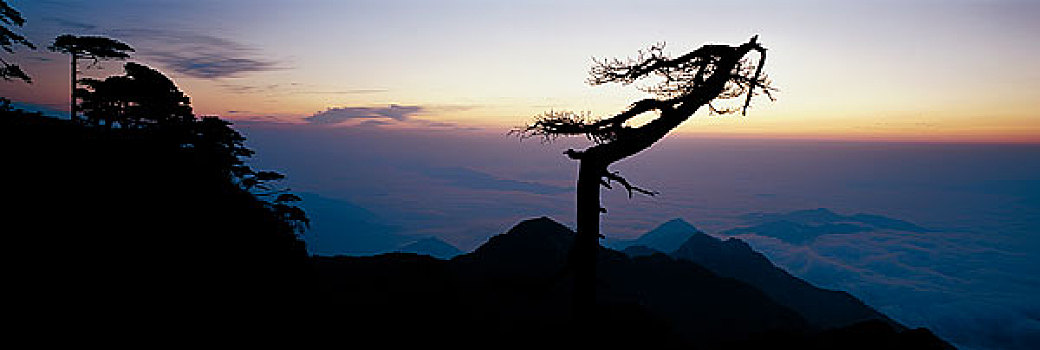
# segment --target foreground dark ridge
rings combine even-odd
[[[217,176],[189,150],[171,146],[150,133],[94,128],[6,111],[0,120],[1,145],[7,154],[5,180],[17,205],[5,212],[5,259],[14,270],[6,282],[16,303],[9,315],[20,320],[18,334],[59,335],[64,339],[115,341],[140,337],[152,340],[252,339],[278,337],[340,345],[484,347],[567,346],[690,348],[727,348],[789,346],[812,348],[942,348],[946,345],[925,330],[897,331],[883,323],[868,323],[820,333],[814,330],[796,311],[776,303],[755,287],[716,275],[694,263],[661,256],[630,258],[615,251],[601,250],[597,328],[602,338],[573,338],[570,317],[570,279],[564,265],[574,232],[548,219],[528,220],[471,253],[447,261],[413,254],[391,254],[362,258],[309,258],[297,236],[276,221],[255,197]]]
[[[387,254],[370,257],[327,257],[315,258],[323,293],[337,302],[337,309],[349,310],[375,321],[368,330],[375,334],[402,321],[396,315],[408,315],[407,321],[427,325],[452,320],[451,325],[466,325],[461,331],[451,326],[446,331],[457,336],[473,336],[471,331],[491,339],[519,339],[534,347],[550,339],[570,342],[571,318],[569,306],[572,281],[565,266],[568,252],[576,234],[568,228],[547,218],[523,221],[506,233],[494,237],[473,252],[446,261],[411,254]],[[734,279],[720,277],[696,263],[659,254],[635,258],[601,247],[599,265],[597,316],[596,329],[602,330],[604,347],[725,348],[769,348],[940,349],[953,348],[924,329],[908,330],[862,304],[847,306],[851,316],[837,318],[831,325],[821,323],[834,313],[816,314],[811,306],[793,309],[790,302],[781,304],[759,289]],[[840,292],[838,301],[845,297],[858,301]],[[809,315],[815,322],[808,322],[803,315]]]
[[[312,279],[305,250],[293,231],[269,210],[267,205],[228,179],[204,151],[175,143],[156,130],[108,130],[8,110],[0,112],[0,147],[4,152],[4,181],[9,196],[18,202],[4,211],[5,256],[14,273],[6,283],[18,308],[11,317],[24,317],[21,326],[50,335],[70,331],[123,340],[136,335],[149,338],[212,329],[245,327],[247,323],[275,328],[292,323],[281,316],[298,314],[299,303]]]

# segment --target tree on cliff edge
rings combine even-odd
[[[78,36],[66,34],[56,37],[49,50],[70,55],[71,65],[70,119],[74,121],[78,120],[76,99],[77,91],[77,62],[82,59],[92,60],[92,66],[99,64],[100,60],[109,60],[114,59],[121,60],[129,57],[129,52],[135,51],[129,45],[119,41],[104,37],[96,36]]]
[[[600,186],[611,188],[612,183],[621,184],[631,196],[635,192],[653,196],[657,193],[633,185],[617,173],[608,170],[609,165],[647,149],[706,105],[712,114],[745,113],[754,95],[765,94],[772,100],[770,81],[762,71],[767,50],[759,44],[756,36],[739,46],[719,45],[705,45],[676,59],[664,54],[664,44],[655,45],[629,60],[611,59],[595,60],[588,81],[592,86],[610,83],[628,84],[649,80],[649,84],[641,89],[655,96],[635,102],[626,110],[609,118],[596,119],[585,113],[551,111],[538,116],[532,124],[513,131],[522,138],[541,137],[549,141],[561,136],[585,136],[595,144],[583,150],[568,149],[565,153],[569,158],[580,162],[577,184],[577,236],[569,256],[575,279],[573,307],[576,320],[581,326],[590,326],[596,302],[595,284],[598,241],[602,236],[599,232],[599,215],[606,212],[600,204]],[[658,117],[640,127],[627,126],[625,122],[645,113],[657,113]],[[742,106],[725,108],[714,105],[718,100],[739,98],[745,95]],[[747,57],[754,52],[760,53],[757,61]]]

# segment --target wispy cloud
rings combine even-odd
[[[299,91],[293,92],[300,94],[363,94],[382,93],[390,91],[386,89],[349,89],[351,90],[327,91]]]
[[[392,104],[386,107],[339,107],[329,108],[324,111],[318,112],[308,117],[304,118],[307,122],[315,124],[338,124],[353,120],[363,120],[367,122],[374,120],[381,120],[386,121],[381,125],[390,124],[386,119],[401,121],[408,121],[414,116],[422,113],[425,109],[420,106],[408,106]]]
[[[480,130],[479,128],[462,125],[454,122],[421,118],[418,116],[442,115],[453,112],[468,110],[477,106],[453,105],[438,105],[426,106],[390,104],[385,107],[331,107],[303,118],[304,122],[314,125],[329,125],[365,128],[390,127],[396,127],[408,129],[441,129],[464,130]]]
[[[281,84],[252,85],[251,85],[224,83],[217,85],[232,93],[241,94],[273,93],[282,88]]]
[[[252,85],[233,83],[222,83],[218,85],[232,93],[246,94],[269,93],[274,93],[280,95],[292,94],[295,95],[308,95],[312,94],[323,95],[339,95],[386,93],[390,90],[386,89],[369,88],[361,89],[345,89],[341,90],[323,89],[313,87],[298,83],[256,85]]]
[[[156,62],[174,72],[201,79],[215,79],[237,77],[251,73],[286,69],[285,63],[266,57],[260,49],[222,37],[200,33],[189,30],[145,28],[105,28],[73,19],[57,17],[47,17],[42,20],[54,24],[63,31],[88,32],[109,36],[128,43],[136,49],[136,57]]]
[[[132,29],[118,29],[110,31],[112,35],[123,38],[137,46],[139,56],[158,62],[174,72],[197,78],[208,79],[230,78],[252,73],[286,69],[285,65],[280,62],[264,57],[258,49],[221,37],[180,30]]]
[[[233,77],[246,73],[267,71],[280,69],[275,63],[254,59],[230,57],[226,56],[222,53],[210,54],[203,54],[191,52],[165,52],[149,54],[152,58],[162,63],[174,71],[197,78],[210,79]]]
[[[70,19],[55,17],[46,17],[41,20],[46,22],[50,22],[56,24],[59,28],[67,30],[86,31],[94,31],[99,28],[95,25]]]

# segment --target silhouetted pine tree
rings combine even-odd
[[[655,192],[634,186],[616,172],[608,171],[610,165],[647,149],[685,121],[701,108],[707,106],[711,113],[722,114],[736,112],[742,108],[719,108],[712,103],[721,99],[730,99],[746,96],[742,109],[746,112],[752,96],[761,92],[772,98],[770,80],[761,72],[765,62],[766,49],[759,44],[756,36],[740,46],[718,45],[705,45],[676,59],[664,54],[664,44],[653,45],[647,52],[640,51],[636,58],[625,60],[616,59],[596,61],[590,72],[589,84],[596,85],[611,83],[629,84],[646,79],[653,79],[643,90],[656,96],[635,102],[626,110],[612,117],[596,119],[586,113],[550,111],[539,116],[532,124],[513,131],[522,138],[541,137],[549,141],[561,136],[584,135],[596,144],[584,150],[568,150],[565,155],[580,162],[577,184],[577,236],[571,252],[571,265],[575,273],[575,314],[579,322],[587,322],[595,304],[595,269],[599,235],[599,215],[607,211],[600,204],[600,186],[610,188],[612,183],[621,184],[631,196],[634,191],[653,196]],[[657,118],[641,126],[635,127],[625,125],[630,119],[646,113],[658,113]],[[744,58],[754,51],[761,54],[756,62]]]
[[[77,62],[82,59],[92,60],[92,65],[97,65],[102,60],[110,60],[114,59],[121,60],[129,57],[129,52],[135,51],[129,45],[110,38],[95,36],[79,36],[64,34],[55,38],[54,42],[48,47],[49,50],[70,55],[71,66],[70,71],[70,83],[71,87],[70,98],[70,117],[74,122],[78,119],[76,99],[77,91]]]
[[[25,20],[18,11],[7,4],[6,1],[0,0],[0,48],[9,53],[13,53],[16,45],[24,46],[30,49],[35,49],[34,45],[24,37],[14,32],[11,28],[24,26]],[[27,83],[32,83],[31,78],[17,65],[0,58],[0,79],[5,80],[19,79]]]

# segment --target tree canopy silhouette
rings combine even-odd
[[[76,99],[77,91],[77,61],[83,59],[92,60],[90,67],[98,65],[101,60],[121,60],[129,57],[129,53],[135,50],[127,44],[110,38],[95,36],[79,36],[64,34],[55,38],[54,42],[48,47],[49,50],[70,55],[71,66],[70,71],[71,78],[70,107],[70,118],[74,121],[78,119]]]
[[[271,171],[255,171],[244,161],[255,153],[244,145],[245,137],[231,127],[231,123],[214,116],[195,117],[190,102],[190,98],[179,89],[174,82],[159,71],[134,62],[124,64],[125,74],[112,76],[102,79],[85,78],[79,82],[84,86],[75,92],[83,99],[82,108],[88,121],[95,126],[103,124],[109,130],[116,126],[125,133],[141,132],[178,150],[190,154],[201,163],[201,169],[209,169],[210,175],[236,187],[256,197],[278,222],[296,232],[302,232],[310,223],[303,210],[295,204],[301,200],[288,189],[274,184],[286,177],[282,174]]]
[[[34,45],[24,37],[16,33],[11,29],[14,27],[20,27],[24,25],[25,20],[18,11],[7,4],[6,1],[0,0],[0,48],[9,53],[13,53],[15,46],[19,45],[24,46],[30,49],[35,49]],[[9,81],[14,79],[18,79],[28,83],[32,82],[31,78],[17,65],[7,61],[0,57],[0,79]]]
[[[83,99],[80,108],[89,122],[99,126],[103,122],[109,129],[114,123],[118,123],[123,127],[143,127],[153,125],[159,125],[168,130],[185,128],[194,118],[189,97],[179,90],[172,80],[156,70],[130,61],[124,65],[125,75],[109,77],[103,80],[89,78],[81,79],[80,84],[84,87],[77,90],[77,95]]]
[[[586,113],[551,111],[538,116],[533,123],[512,131],[522,138],[540,137],[549,142],[560,136],[585,136],[595,144],[583,150],[568,149],[564,154],[580,163],[577,184],[577,236],[571,252],[571,266],[575,274],[574,307],[578,322],[587,322],[595,305],[595,282],[598,241],[602,236],[599,231],[599,214],[607,212],[600,204],[600,185],[610,189],[613,182],[627,189],[630,198],[634,192],[654,196],[656,192],[634,186],[618,173],[608,170],[609,165],[647,149],[706,105],[712,114],[745,113],[750,106],[752,96],[764,94],[771,99],[775,89],[763,71],[767,50],[758,43],[758,37],[754,36],[747,42],[737,46],[721,45],[706,45],[674,59],[665,54],[663,44],[652,45],[647,51],[640,51],[635,58],[594,60],[587,83],[594,85],[617,83],[627,85],[642,81],[650,81],[642,90],[655,96],[632,103],[629,108],[614,116],[597,119]],[[629,120],[646,113],[657,113],[658,117],[638,127],[626,125]],[[716,107],[718,100],[734,99],[745,96],[741,107]],[[760,53],[757,61],[746,57],[753,52]]]
[[[272,184],[285,178],[283,174],[271,171],[256,171],[247,165],[243,159],[252,156],[255,152],[245,146],[245,137],[231,127],[231,123],[214,116],[205,116],[193,124],[194,135],[190,146],[198,152],[207,168],[217,171],[217,176],[237,184],[244,190],[264,201],[265,205],[279,220],[298,233],[309,227],[310,222],[303,210],[295,204],[302,200],[288,189]]]

